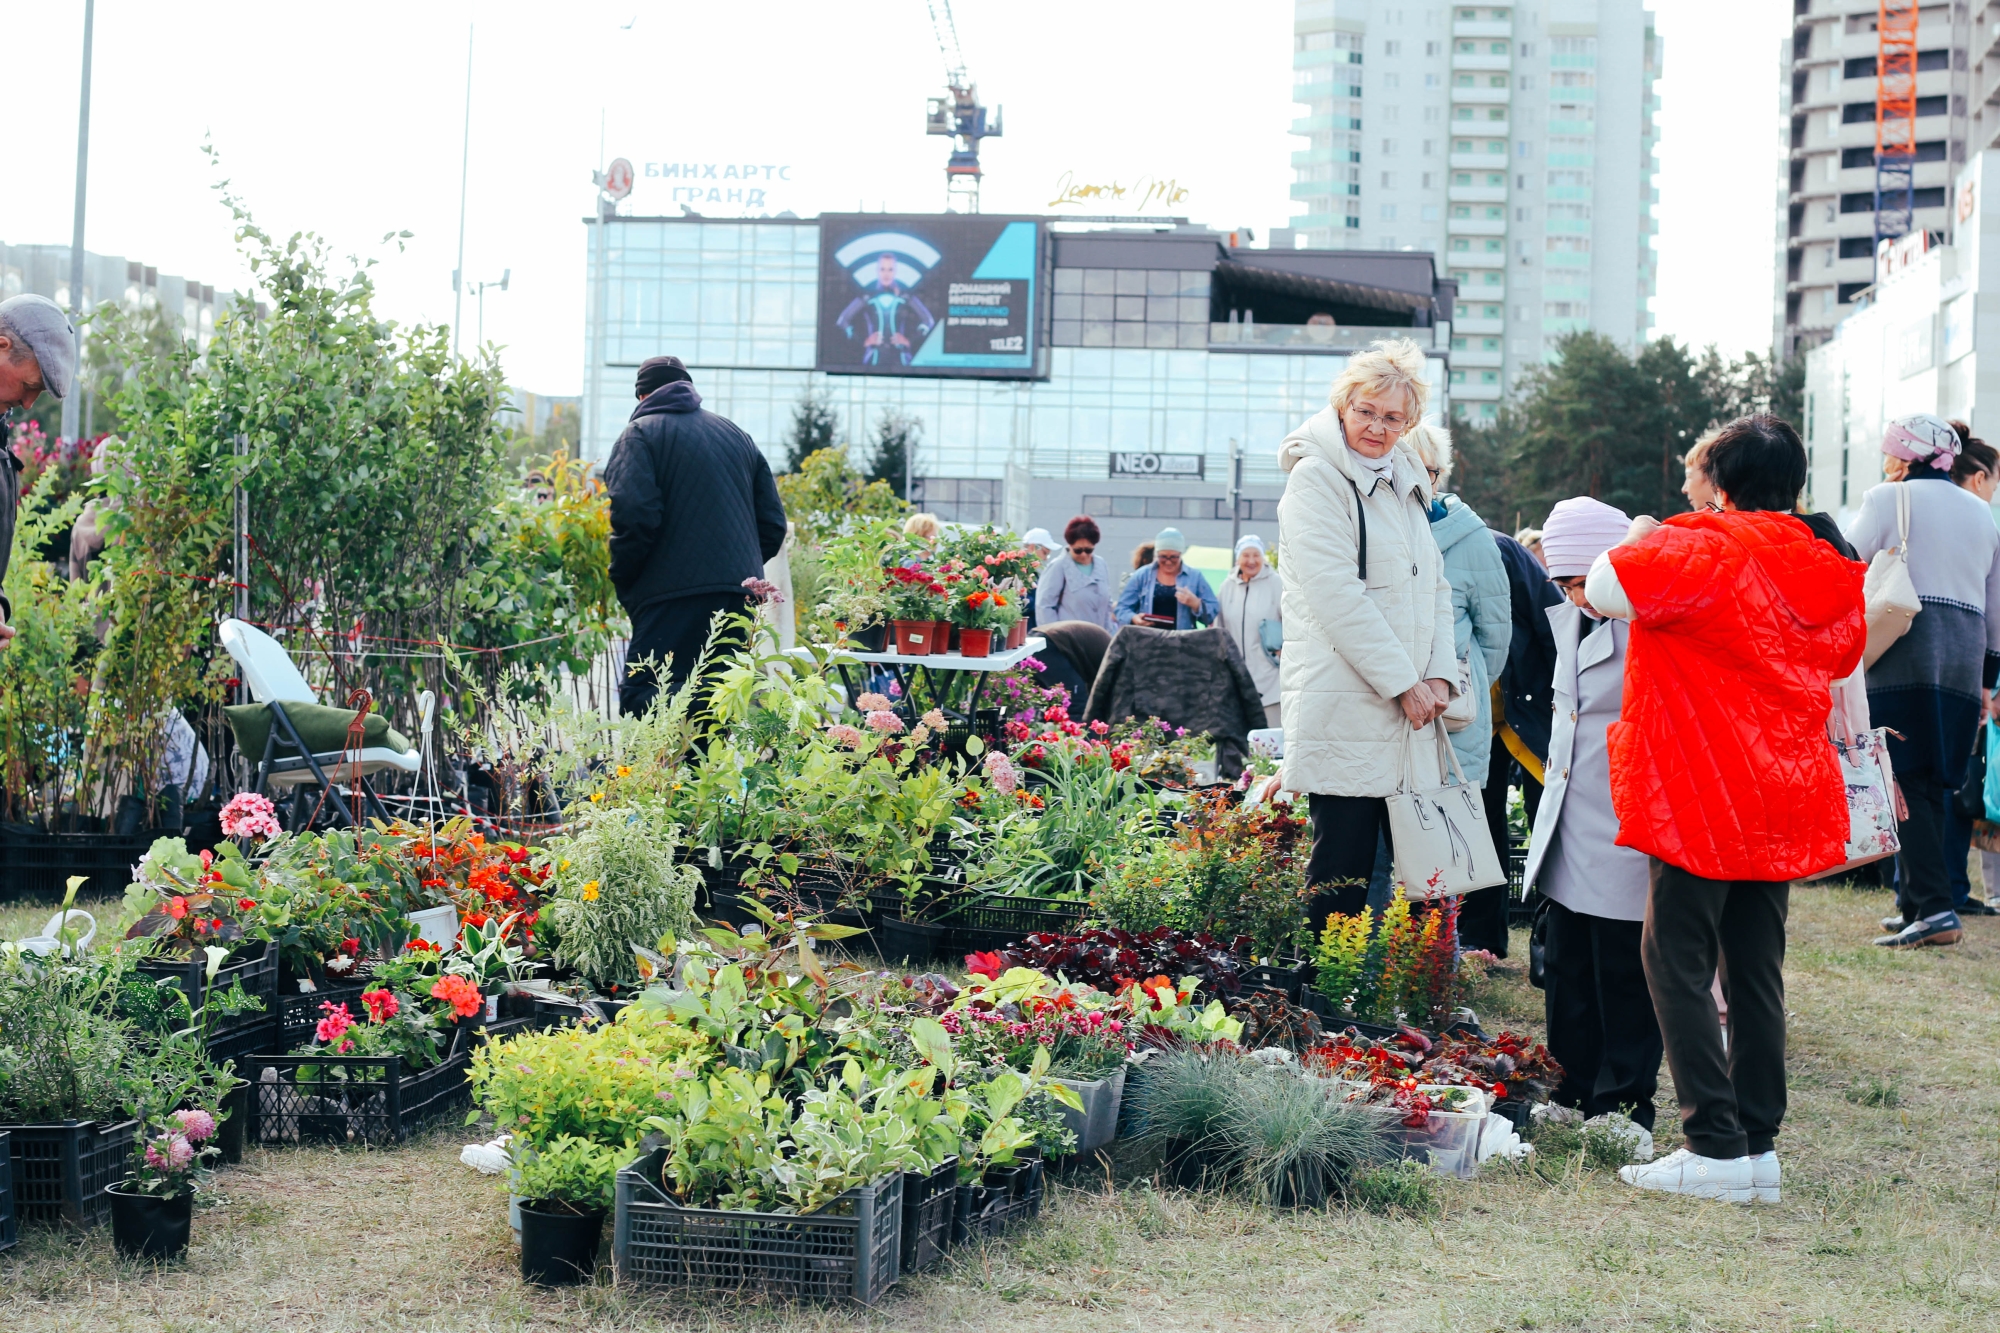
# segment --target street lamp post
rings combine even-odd
[[[84,250],[88,139],[94,18],[94,0],[86,0],[82,66],[72,243],[70,257],[70,310],[72,327],[77,330],[73,352],[81,366],[81,323],[85,269]],[[78,438],[81,398],[74,385],[62,401],[61,437],[74,441]]]

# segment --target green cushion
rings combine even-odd
[[[348,730],[357,714],[352,710],[315,704],[284,703],[285,712],[299,735],[313,753],[342,752],[347,746]],[[269,704],[260,703],[224,707],[239,750],[254,764],[262,760],[273,723]],[[364,723],[364,748],[387,748],[400,754],[412,751],[411,741],[390,726],[385,715],[371,711]],[[296,757],[281,733],[276,758]]]

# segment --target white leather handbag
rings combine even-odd
[[[1505,883],[1508,877],[1484,814],[1482,790],[1466,780],[1443,726],[1432,724],[1441,776],[1449,772],[1456,780],[1430,789],[1418,789],[1414,761],[1415,733],[1406,742],[1403,789],[1387,798],[1390,837],[1396,874],[1413,900],[1448,896]]]
[[[1878,552],[1871,558],[1864,580],[1866,637],[1863,665],[1871,668],[1886,651],[1907,632],[1922,606],[1909,574],[1907,556],[1910,522],[1909,483],[1893,483],[1897,508],[1899,540],[1897,546]]]

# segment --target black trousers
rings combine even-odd
[[[1313,839],[1307,869],[1307,882],[1315,891],[1308,910],[1315,941],[1330,914],[1354,915],[1366,908],[1369,880],[1375,864],[1378,837],[1387,832],[1387,807],[1384,798],[1351,797],[1314,793],[1308,796]]]
[[[1722,1159],[1758,1154],[1772,1149],[1786,1109],[1785,1018],[1782,972],[1790,885],[1788,881],[1710,880],[1653,858],[1641,948],[1646,978],[1677,1093],[1686,1145],[1697,1154]],[[1728,1046],[1725,1054],[1711,988],[1719,967],[1728,1010]]]
[[[1462,948],[1469,950],[1485,949],[1502,958],[1508,955],[1509,939],[1507,920],[1512,887],[1502,884],[1465,893],[1461,902],[1459,931]],[[1484,814],[1503,868],[1508,865],[1507,813],[1509,784],[1515,765],[1496,737],[1487,783],[1482,791]]]
[[[747,611],[751,603],[746,594],[722,591],[654,602],[630,613],[633,631],[627,654],[627,673],[620,685],[620,712],[633,717],[649,711],[661,690],[660,665],[667,658],[665,688],[670,692],[677,690],[691,678],[717,614]],[[722,658],[743,645],[742,635],[727,633],[719,637],[703,680],[710,678]],[[697,709],[705,702],[705,689],[694,702]]]
[[[1545,941],[1545,1007],[1549,1050],[1564,1070],[1564,1080],[1552,1097],[1556,1103],[1578,1109],[1587,1117],[1622,1111],[1650,1131],[1653,1127],[1663,1043],[1641,956],[1643,922],[1616,920],[1574,912],[1556,901],[1549,904]]]
[[[1930,775],[1907,776],[1897,774],[1910,816],[1899,823],[1902,874],[1897,903],[1907,922],[1954,909],[1954,894],[1946,854],[1945,806],[1950,794],[1939,780]]]

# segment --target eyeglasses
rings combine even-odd
[[[1086,555],[1094,553],[1094,545],[1090,543],[1072,543],[1068,548],[1073,554]]]
[[[1434,466],[1426,465],[1426,470],[1433,485],[1440,481],[1442,474],[1442,469]]]
[[[1364,427],[1379,426],[1391,434],[1400,434],[1410,425],[1409,418],[1397,413],[1379,414],[1364,406],[1355,405],[1348,408],[1348,412],[1361,421]]]

